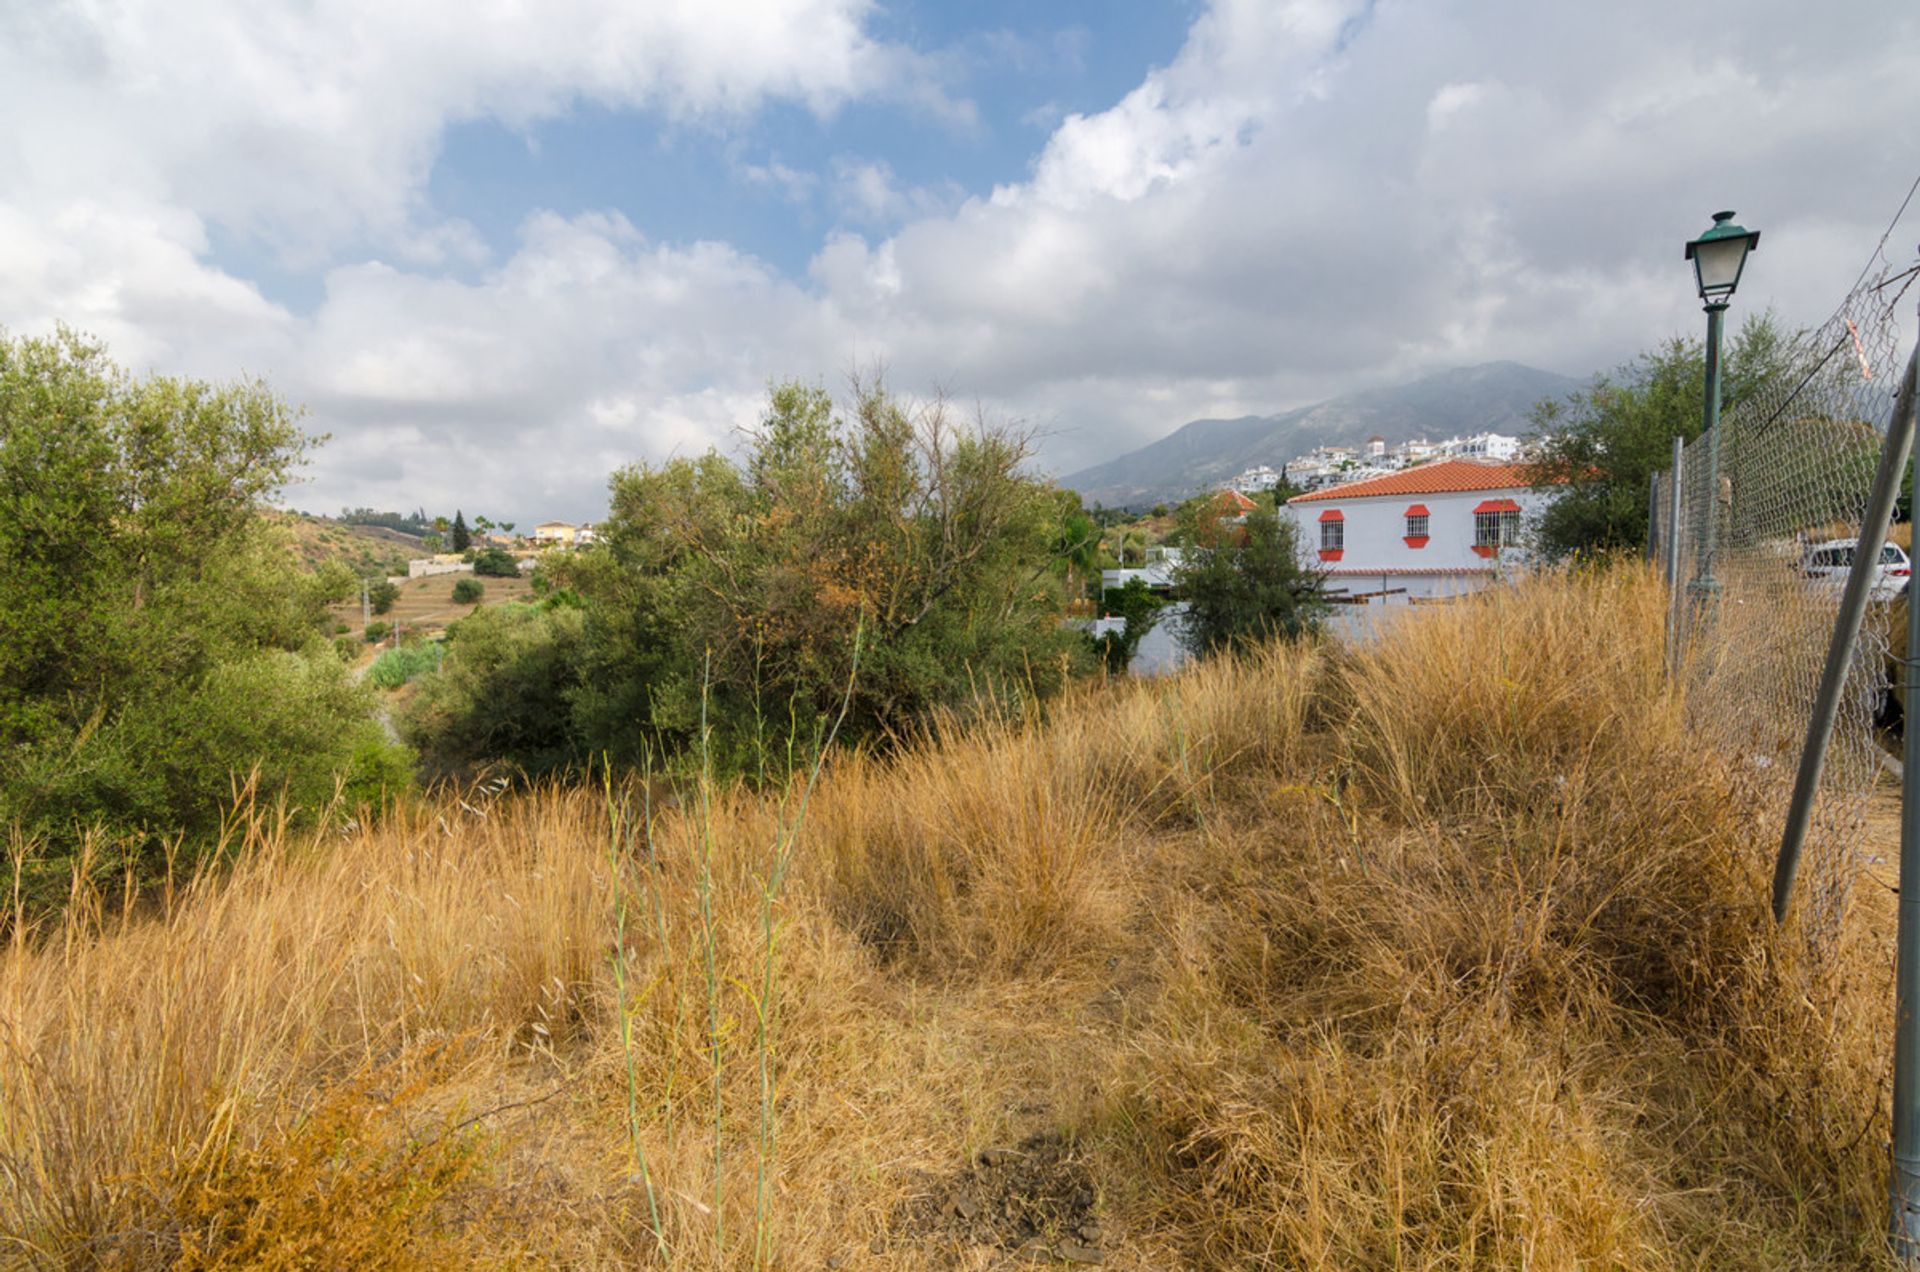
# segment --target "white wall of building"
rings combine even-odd
[[[1366,593],[1405,589],[1404,593],[1375,599],[1393,604],[1417,597],[1445,597],[1475,591],[1527,562],[1525,548],[1504,547],[1491,558],[1475,553],[1475,508],[1488,500],[1510,500],[1520,506],[1523,536],[1552,495],[1522,487],[1509,489],[1317,499],[1285,505],[1298,530],[1297,543],[1304,565],[1326,572],[1329,593]],[[1338,561],[1321,560],[1321,517],[1331,510],[1341,513],[1344,545]],[[1410,547],[1406,537],[1406,512],[1413,504],[1427,507],[1429,532],[1425,547]]]
[[[426,558],[416,558],[409,561],[409,578],[415,578],[465,572],[470,573],[473,569],[472,563],[463,560],[456,556],[443,554],[439,556]]]

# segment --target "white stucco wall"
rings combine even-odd
[[[1329,593],[1365,593],[1404,588],[1406,593],[1375,599],[1399,603],[1409,598],[1456,595],[1474,590],[1526,563],[1526,549],[1506,547],[1491,559],[1473,551],[1475,535],[1474,509],[1485,501],[1509,499],[1520,506],[1523,538],[1552,494],[1521,487],[1509,489],[1317,499],[1287,504],[1286,511],[1297,525],[1299,550],[1304,564],[1326,572]],[[1320,523],[1323,513],[1335,510],[1342,514],[1345,543],[1339,561],[1323,561],[1320,556]],[[1417,503],[1429,509],[1429,538],[1424,548],[1409,547],[1405,537],[1405,511]]]

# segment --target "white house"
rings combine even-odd
[[[459,554],[447,553],[424,558],[415,558],[409,561],[408,579],[455,573],[472,572],[474,564],[463,560]]]
[[[578,529],[573,524],[561,522],[546,522],[536,526],[532,536],[534,542],[543,544],[554,543],[570,546],[575,540]]]
[[[1461,438],[1452,438],[1438,446],[1439,453],[1449,457],[1487,460],[1502,463],[1510,462],[1520,455],[1521,443],[1519,438],[1488,432]]]
[[[1523,526],[1553,497],[1553,492],[1529,487],[1522,466],[1449,459],[1303,494],[1288,501],[1286,511],[1296,524],[1298,546],[1305,563],[1326,573],[1329,594],[1379,598],[1388,603],[1464,594],[1480,588],[1525,557],[1520,541]]]
[[[1181,549],[1157,547],[1148,549],[1143,566],[1102,569],[1102,590],[1123,587],[1137,577],[1153,592],[1168,592],[1172,586],[1172,576],[1182,559]]]
[[[1227,484],[1229,488],[1245,493],[1269,491],[1279,485],[1283,475],[1268,465],[1258,465],[1244,471]]]

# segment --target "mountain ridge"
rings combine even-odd
[[[1086,502],[1122,508],[1178,500],[1228,480],[1258,463],[1277,467],[1318,445],[1360,444],[1376,433],[1395,442],[1423,436],[1433,440],[1486,431],[1520,433],[1528,426],[1528,412],[1540,400],[1564,396],[1582,386],[1581,380],[1510,361],[1498,361],[1439,371],[1402,384],[1355,392],[1272,415],[1195,419],[1146,446],[1059,478],[1061,486],[1078,492]]]

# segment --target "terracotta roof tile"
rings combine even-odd
[[[1374,478],[1323,489],[1288,499],[1289,504],[1343,499],[1529,488],[1531,483],[1524,465],[1491,463],[1451,458]]]

